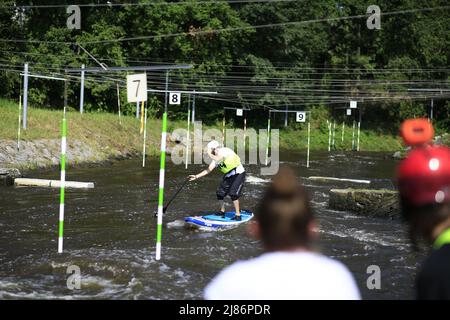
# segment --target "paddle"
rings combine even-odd
[[[165,213],[168,207],[171,203],[176,197],[186,184],[189,180],[190,179],[186,179],[174,194],[169,200],[167,204],[163,207],[163,213]],[[157,217],[157,211],[155,211],[154,214],[155,217]]]

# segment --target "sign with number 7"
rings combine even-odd
[[[127,75],[127,100],[129,103],[136,102],[140,102],[147,101],[147,77],[145,73],[142,74]]]

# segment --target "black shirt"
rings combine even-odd
[[[450,244],[445,244],[437,250],[434,250],[430,256],[426,259],[418,276],[416,285],[417,287],[417,298],[421,300],[450,300]]]

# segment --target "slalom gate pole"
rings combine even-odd
[[[167,123],[167,115],[168,93],[168,82],[169,74],[166,70],[165,101],[165,105],[162,122],[161,148],[160,167],[159,187],[158,204],[157,230],[156,253],[156,260],[161,260],[161,251],[162,229],[163,217],[164,195],[164,190],[165,168],[166,149]]]

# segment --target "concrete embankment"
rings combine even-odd
[[[364,189],[330,189],[329,207],[336,210],[347,211],[351,211],[363,215],[388,218],[396,218],[400,214],[398,195],[398,191],[383,189],[378,190]]]
[[[13,168],[25,171],[55,167],[60,166],[61,141],[58,139],[39,139],[31,141],[21,141],[19,150],[17,147],[17,142],[10,140],[0,140],[0,168],[6,168],[12,172],[8,175],[13,179],[22,175],[15,174],[11,171]],[[76,140],[68,140],[66,162],[70,166],[75,166],[87,164],[101,164],[113,160],[130,159],[142,156],[142,152],[131,146],[128,148],[117,148],[111,145],[105,144],[101,145],[93,143],[91,144]],[[171,140],[169,134],[167,144],[167,153],[170,154],[174,144]],[[0,173],[0,179],[6,178],[6,174]]]
[[[60,148],[61,141],[56,139],[41,139],[32,141],[21,141],[19,150],[16,141],[0,140],[0,167],[24,169],[37,169],[58,166],[60,161],[61,146]],[[85,162],[98,162],[107,159],[107,154],[102,150],[95,150],[90,146],[79,141],[74,140],[68,142],[67,153],[67,161],[69,165],[74,165]],[[113,151],[110,156],[114,156]]]

